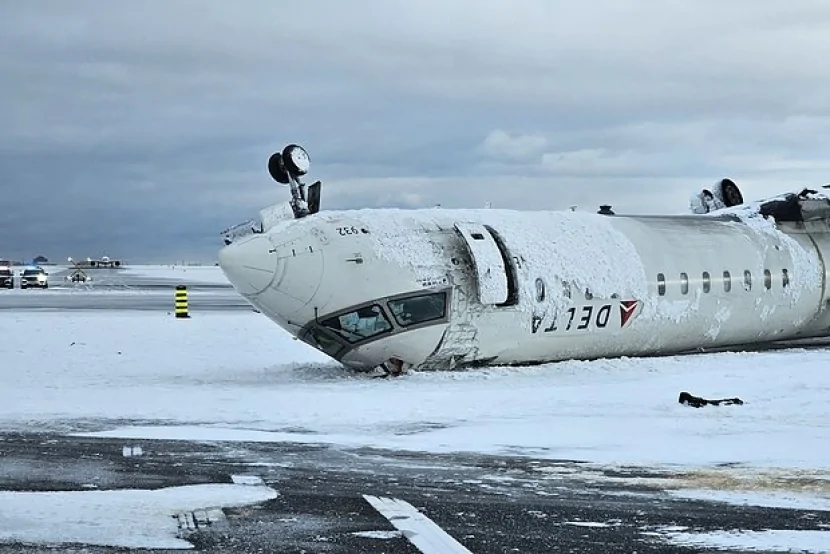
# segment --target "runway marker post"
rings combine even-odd
[[[177,285],[175,289],[175,318],[189,318],[187,285]]]

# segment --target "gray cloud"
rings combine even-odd
[[[829,180],[825,145],[830,141],[830,75],[824,67],[830,51],[830,6],[821,0],[792,3],[599,0],[588,5],[552,0],[478,1],[474,10],[466,0],[363,0],[296,3],[250,0],[241,7],[219,0],[128,3],[44,0],[0,4],[0,191],[4,206],[2,256],[27,257],[40,253],[56,258],[106,253],[132,259],[214,258],[220,230],[287,196],[264,172],[268,155],[290,141],[301,143],[312,153],[313,177],[323,179],[325,208],[376,206],[484,206],[562,209],[574,204],[591,211],[602,201],[628,212],[683,212],[691,193],[725,175],[736,179],[751,199]]]

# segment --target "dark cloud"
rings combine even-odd
[[[0,3],[0,172],[2,256],[29,257],[40,252],[54,258],[106,254],[137,260],[214,259],[220,229],[253,216],[262,207],[287,197],[264,172],[268,155],[288,142],[300,142],[312,153],[313,177],[323,179],[325,208],[377,206],[483,206],[562,209],[575,204],[588,210],[605,201],[627,212],[685,211],[690,193],[726,175],[737,179],[753,198],[827,180],[826,145],[830,139],[830,75],[823,68],[830,52],[830,7],[820,0],[768,5],[749,0],[680,2],[598,0],[584,7],[562,0],[478,1],[474,10],[463,0],[368,0],[295,3],[250,0],[241,6],[219,0],[152,0],[140,3],[44,0]]]

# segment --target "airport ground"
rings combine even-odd
[[[280,496],[253,508],[226,509],[227,521],[188,536],[200,552],[415,553],[419,551],[362,498],[364,494],[400,498],[413,505],[473,553],[522,552],[637,553],[706,552],[699,549],[673,547],[656,537],[659,528],[684,527],[698,530],[730,528],[819,529],[830,520],[810,511],[735,506],[674,498],[646,485],[636,485],[637,478],[649,479],[648,472],[629,472],[618,482],[569,476],[577,462],[486,456],[431,455],[359,449],[345,450],[323,446],[287,444],[150,441],[17,434],[1,436],[0,488],[7,490],[82,490],[93,480],[98,489],[157,488],[190,484],[231,482],[231,474],[257,475]],[[58,548],[0,544],[0,553],[57,552]],[[141,443],[143,456],[122,457],[123,445]],[[73,548],[62,551],[98,553],[122,551],[103,547]]]
[[[231,475],[256,476],[279,493],[278,498],[250,507],[225,510],[225,519],[185,534],[199,552],[374,553],[438,553],[419,549],[365,500],[363,494],[405,500],[473,553],[629,553],[714,552],[703,548],[673,546],[660,537],[661,530],[780,529],[822,530],[830,527],[830,511],[742,506],[674,497],[654,484],[649,471],[582,470],[584,463],[572,460],[550,461],[525,456],[447,455],[304,444],[149,440],[132,440],[77,436],[77,432],[101,430],[106,424],[67,422],[67,430],[76,434],[0,432],[0,491],[76,491],[85,490],[152,489],[202,483],[231,483]],[[174,281],[125,278],[123,272],[113,271],[96,279],[93,288],[59,284],[46,291],[28,290],[0,296],[0,310],[172,310]],[[189,283],[192,311],[251,310],[227,285]],[[124,552],[123,548],[80,545],[0,544],[0,554],[60,552],[91,553]],[[141,456],[124,456],[124,445],[141,445]],[[124,421],[121,425],[145,423]]]

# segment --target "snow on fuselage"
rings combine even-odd
[[[610,216],[576,212],[533,212],[502,210],[366,210],[322,212],[299,219],[274,217],[284,206],[263,211],[263,231],[240,238],[220,251],[220,264],[233,285],[260,311],[285,329],[351,367],[368,370],[394,358],[408,367],[439,369],[471,365],[525,364],[570,359],[656,354],[825,334],[828,324],[824,310],[824,268],[816,250],[815,237],[798,230],[784,232],[756,213],[696,216]],[[830,252],[825,234],[816,243]]]

